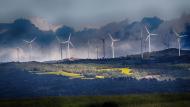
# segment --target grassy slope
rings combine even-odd
[[[189,107],[190,103],[190,93],[186,94],[160,94],[142,95],[138,95],[118,96],[86,96],[78,97],[80,96],[74,97],[53,97],[39,98],[33,99],[5,100],[0,100],[0,107]]]

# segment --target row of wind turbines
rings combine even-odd
[[[145,28],[148,35],[147,36],[145,41],[148,41],[148,52],[151,53],[152,52],[151,45],[151,37],[154,36],[159,35],[157,34],[151,33],[147,27],[146,25]],[[178,43],[178,48],[179,52],[178,50],[178,55],[181,56],[181,38],[188,36],[189,35],[181,35],[178,33],[173,29],[174,34],[175,33]],[[108,34],[112,42],[111,41],[112,54],[112,58],[115,58],[115,45],[114,47],[115,42],[121,41],[118,39],[114,39],[111,35],[110,33]],[[142,32],[141,30],[141,56],[143,59],[142,41],[143,37]]]
[[[71,58],[70,46],[74,47],[73,43],[71,41],[71,34],[70,32],[68,39],[66,41],[62,41],[57,35],[56,37],[58,44],[59,42],[60,50],[60,55],[62,61],[63,58],[63,54],[62,56],[63,49],[63,45],[66,45],[67,47],[66,57],[69,59]],[[159,34],[155,34],[149,31],[149,29],[145,26],[146,31],[148,35],[147,36],[145,41],[148,41],[148,52],[150,53],[152,52],[151,45],[151,37],[154,36],[158,35]],[[119,39],[113,38],[113,37],[109,32],[108,35],[111,40],[111,46],[112,54],[112,58],[115,58],[115,42],[121,41]],[[173,29],[173,31],[177,38],[178,44],[178,48],[179,52],[178,53],[180,57],[181,55],[181,38],[188,36],[189,35],[181,35],[178,33]],[[29,60],[32,60],[31,54],[33,46],[32,48],[33,41],[34,42],[37,38],[38,37],[34,37],[33,39],[29,41],[27,40],[23,40],[23,42],[27,44],[30,50],[29,55]],[[141,31],[141,56],[143,59],[142,44],[142,40],[143,36],[142,33],[142,29]],[[104,56],[105,58],[105,39],[102,39],[103,43],[103,48]],[[17,55],[19,61],[19,52],[20,48],[18,46],[17,49]],[[89,57],[89,46],[90,44],[88,40],[88,42],[88,59]],[[97,55],[98,57],[98,53],[97,51]],[[98,49],[97,50],[98,52]]]
[[[179,52],[178,50],[178,55],[181,56],[181,38],[188,36],[189,35],[181,35],[178,33],[173,29],[174,34],[175,33],[178,43],[178,48]],[[151,52],[151,36],[159,35],[157,34],[151,33],[145,25],[145,28],[148,34],[146,40],[147,41],[148,39],[149,53]],[[142,36],[142,33],[141,34]]]
[[[67,45],[67,50],[68,58],[70,59],[71,58],[70,51],[70,44],[73,48],[74,46],[72,43],[70,37],[71,39],[71,32],[68,39],[69,40],[63,41],[61,41],[57,35],[56,38],[60,46],[61,58],[62,60],[63,58],[62,53],[63,49],[63,45],[67,44],[65,45]],[[32,45],[33,43],[37,38],[38,37],[34,37],[33,39],[29,41],[27,40],[23,40],[23,42],[27,44],[30,51],[29,54],[29,60],[32,60],[32,54],[31,56],[33,47]],[[21,48],[19,47],[16,48],[17,52],[17,58],[19,62],[20,57],[19,53],[20,53]]]

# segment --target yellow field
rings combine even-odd
[[[100,69],[96,71],[101,72],[105,71],[103,72],[108,71],[106,72],[113,71],[119,71],[123,74],[128,75],[132,75],[133,73],[132,74],[132,69],[126,68],[111,68],[107,69]]]
[[[122,74],[128,75],[132,75],[133,73],[132,74],[132,69],[126,68],[120,68]]]
[[[58,71],[60,72],[48,72],[47,74],[60,75],[66,76],[69,77],[76,78],[87,79],[89,78],[84,78],[86,77],[79,75],[81,74],[71,73],[63,71]],[[94,78],[100,79],[104,79],[106,77],[102,76],[97,76]]]
[[[80,78],[84,77],[79,74],[66,72],[64,71],[59,71],[57,72],[48,72],[47,74],[61,75],[70,77],[75,78]]]
[[[97,79],[104,79],[106,77],[102,76],[96,76]]]

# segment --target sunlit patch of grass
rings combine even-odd
[[[133,73],[132,74],[132,69],[126,68],[122,68],[120,69],[122,74],[128,75],[132,75]]]
[[[64,71],[59,71],[57,72],[47,72],[47,74],[61,75],[74,78],[81,78],[84,77],[79,74],[66,72]]]
[[[61,75],[73,78],[77,78],[86,79],[95,79],[93,78],[86,78],[80,74],[72,73],[67,72],[63,71],[59,71],[57,72],[48,72],[45,74],[57,75]],[[99,79],[103,79],[106,77],[98,75],[96,76],[95,77],[95,78]]]
[[[106,77],[102,76],[96,76],[97,79],[104,79]]]
[[[132,74],[132,69],[126,68],[109,68],[107,69],[99,69],[96,71],[101,72],[109,72],[116,71],[120,72],[125,75],[132,75],[133,73]]]

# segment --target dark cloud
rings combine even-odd
[[[120,21],[128,18],[131,20],[139,20],[146,16],[158,16],[162,18],[167,20],[175,18],[181,15],[183,11],[189,12],[190,8],[190,1],[188,0],[133,0],[0,0],[0,13],[1,17],[0,22],[8,22],[11,20],[16,19],[20,17],[26,17],[37,16],[45,18],[48,22],[53,23],[63,23],[61,24],[72,26],[77,29],[81,29],[85,27],[99,27],[111,22],[116,21]]]

